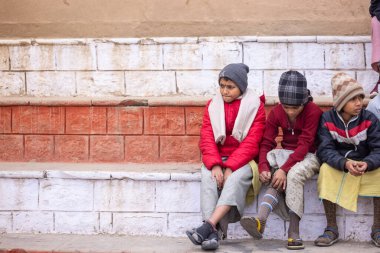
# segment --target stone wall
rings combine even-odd
[[[304,73],[308,81],[308,86],[320,106],[331,106],[331,76],[339,71],[345,71],[362,83],[366,92],[370,91],[378,76],[370,67],[371,44],[368,37],[330,37],[309,36],[305,37],[220,37],[133,39],[77,39],[55,40],[49,39],[27,40],[0,40],[0,161],[27,161],[106,162],[196,162],[200,160],[198,144],[204,104],[218,90],[217,76],[221,68],[230,62],[244,62],[250,67],[249,86],[260,96],[263,92],[267,97],[267,111],[276,102],[278,81],[281,73],[289,69],[296,69]]]
[[[259,93],[264,91],[267,96],[277,96],[277,85],[280,74],[287,69],[296,69],[304,73],[309,83],[309,87],[315,97],[331,97],[330,79],[338,71],[346,71],[364,85],[366,91],[370,90],[378,77],[370,68],[370,59],[371,47],[370,38],[366,36],[346,37],[306,36],[296,37],[283,37],[228,37],[129,39],[106,39],[100,40],[82,39],[50,40],[46,39],[28,40],[0,40],[0,96],[75,97],[166,96],[202,96],[214,94],[217,86],[217,74],[222,67],[231,62],[244,62],[250,67],[249,86]]]

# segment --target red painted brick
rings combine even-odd
[[[144,134],[161,135],[184,135],[185,131],[184,108],[180,107],[153,107],[149,108],[144,108]]]
[[[22,161],[23,159],[23,136],[21,135],[0,135],[0,160],[3,161]]]
[[[55,137],[55,160],[60,161],[75,162],[79,162],[88,161],[89,153],[89,136],[67,135],[60,135]]]
[[[12,133],[21,133],[44,134],[62,134],[64,131],[65,108],[61,107],[51,107],[29,106],[17,106],[12,108]]]
[[[107,119],[106,111],[106,107],[67,107],[66,110],[66,134],[106,134],[106,117]]]
[[[200,151],[198,146],[199,140],[199,136],[160,136],[160,162],[200,162]]]
[[[12,253],[27,253],[29,252],[23,249],[12,249],[7,252]]]
[[[200,131],[202,123],[203,116],[205,108],[203,107],[187,107],[186,109],[185,107],[186,127],[186,134],[189,135],[200,135]]]
[[[11,111],[11,107],[0,107],[0,133],[11,133],[11,118],[12,116]]]
[[[107,114],[107,123],[108,133],[113,134],[143,134],[143,108],[123,107],[109,107]]]
[[[153,162],[157,162],[159,158],[159,136],[125,136],[125,160],[128,162],[136,162],[140,163]]]
[[[96,162],[116,162],[124,160],[124,136],[90,136],[90,160]]]
[[[24,157],[26,161],[52,161],[54,156],[54,136],[50,135],[28,135],[26,136],[25,137],[25,157]]]

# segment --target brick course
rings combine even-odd
[[[129,106],[38,106],[5,106],[0,108],[0,161],[77,162],[132,162],[136,163],[169,162],[200,162],[199,139],[205,106],[163,106],[151,107]],[[266,105],[265,110],[267,116],[274,105]],[[280,142],[282,135],[281,130],[276,142]],[[324,110],[330,109],[328,107],[320,107]]]
[[[54,160],[58,161],[67,162],[85,162],[89,160],[89,136],[81,135],[56,135],[55,138],[55,155]]]
[[[12,107],[12,133],[28,134],[63,134],[64,130],[65,114],[64,116],[65,109],[61,107],[54,107],[22,106]]]
[[[54,136],[52,135],[27,135],[25,136],[24,147],[25,152],[24,159],[27,161],[50,161],[54,160]]]
[[[66,110],[66,134],[106,134],[106,128],[107,116],[105,107],[67,107]]]
[[[11,107],[0,107],[0,133],[11,133]]]
[[[107,110],[107,132],[110,134],[134,134],[138,135],[143,133],[143,108],[121,107],[109,107]]]

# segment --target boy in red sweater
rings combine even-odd
[[[319,170],[319,162],[314,152],[316,151],[315,140],[319,119],[322,113],[321,109],[315,104],[314,104],[307,88],[307,82],[304,76],[300,73],[296,71],[289,71],[282,74],[279,83],[279,99],[281,103],[273,108],[268,117],[262,143],[260,148],[259,161],[260,181],[265,184],[269,184],[267,190],[259,207],[258,217],[243,217],[240,222],[244,229],[252,236],[257,239],[261,239],[265,228],[266,221],[270,213],[277,205],[283,192],[285,192],[285,201],[288,208],[289,208],[290,224],[288,232],[288,249],[303,249],[304,246],[299,234],[299,223],[303,213],[303,188],[305,181],[311,178]],[[279,132],[280,127],[284,135],[281,143],[282,149],[276,149],[277,144],[275,140]]]
[[[201,226],[185,232],[194,245],[200,245],[205,250],[213,250],[219,247],[219,242],[218,228],[226,235],[228,223],[238,222],[243,214],[247,192],[252,182],[253,174],[249,162],[259,155],[259,147],[265,127],[265,114],[264,105],[260,98],[254,94],[252,90],[247,89],[247,74],[250,70],[246,64],[228,64],[219,74],[219,90],[216,95],[206,106],[201,129],[200,143],[203,165],[201,169],[201,206],[204,222]]]

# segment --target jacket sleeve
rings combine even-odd
[[[259,152],[259,147],[263,134],[265,126],[265,115],[264,104],[261,102],[258,110],[254,120],[246,137],[240,144],[238,148],[232,153],[224,163],[224,167],[229,168],[234,171],[242,167],[257,156]]]
[[[367,143],[369,147],[370,151],[369,155],[364,158],[363,161],[367,163],[368,167],[367,166],[367,171],[375,170],[380,167],[380,123],[378,119],[377,119],[375,115],[371,115],[371,119],[372,123],[367,132]]]
[[[287,172],[298,162],[303,160],[310,149],[314,145],[318,127],[319,121],[322,114],[322,111],[318,108],[309,111],[303,126],[302,131],[298,139],[297,146],[293,153],[289,156],[287,160],[280,168],[286,172]]]
[[[270,111],[266,124],[262,142],[261,141],[259,156],[259,171],[260,173],[264,171],[270,171],[270,166],[267,157],[268,152],[275,148],[277,143],[275,139],[278,135],[278,128],[279,126],[276,120],[274,109]]]
[[[218,165],[223,166],[222,157],[221,159],[217,145],[215,141],[208,110],[208,105],[209,107],[210,102],[208,102],[205,108],[202,125],[200,133],[200,140],[199,145],[202,156],[202,161],[206,168],[210,170],[214,167],[212,166]]]
[[[317,152],[317,156],[318,156],[322,163],[326,163],[338,170],[345,171],[345,166],[346,158],[339,153],[337,149],[336,144],[329,131],[326,126],[326,115],[330,112],[325,112],[322,116],[320,122],[318,132],[319,144]]]

